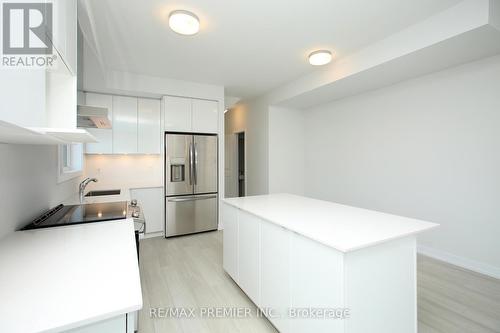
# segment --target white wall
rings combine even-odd
[[[266,97],[238,103],[233,111],[228,111],[225,116],[226,124],[226,135],[230,135],[238,132],[245,131],[246,151],[246,182],[247,186],[246,191],[249,196],[269,193],[269,105]],[[231,173],[234,168],[234,160],[237,156],[231,156],[224,161],[227,165],[227,172]],[[228,137],[226,141],[226,151],[235,155],[236,151],[229,149],[233,144],[234,138]],[[229,190],[234,190],[234,179],[230,179],[231,184],[227,185]],[[232,191],[229,195],[234,194]]]
[[[306,195],[318,198],[440,223],[441,227],[419,237],[419,245],[433,253],[484,272],[500,275],[500,153],[500,56],[496,56],[378,90],[344,99],[306,111],[305,124],[306,148],[305,165],[307,172]]]
[[[305,171],[304,167],[305,163],[304,158],[305,143],[304,130],[304,114],[302,110],[271,106],[269,109],[269,193],[291,193],[300,195],[304,195],[304,179]]]
[[[0,221],[0,238],[14,231],[27,224],[46,210],[55,206],[78,192],[79,177],[57,185],[57,146],[27,145],[20,145],[0,144],[0,210],[2,214]]]
[[[247,108],[243,105],[237,105],[224,114],[224,128],[225,134],[224,138],[225,142],[224,144],[225,148],[224,172],[225,182],[225,198],[236,197],[239,195],[238,186],[238,150],[237,146],[238,142],[237,133],[246,132],[247,130]]]
[[[246,165],[247,195],[256,195],[283,192],[298,194],[304,194],[304,161],[303,157],[304,151],[304,120],[303,111],[294,109],[269,105],[267,96],[248,101],[239,103],[235,109],[230,111],[226,115],[226,153],[236,153],[230,148],[234,145],[230,134],[245,131],[246,149]],[[237,184],[232,171],[234,157],[230,156],[226,160],[226,178],[229,182],[226,187],[228,191],[232,191]]]
[[[98,182],[89,184],[86,190],[105,189],[135,188],[150,187],[163,187],[163,180],[162,167],[163,159],[161,155],[85,155],[85,168],[84,177],[90,177],[97,178]]]
[[[180,96],[205,99],[216,100],[220,101],[220,107],[222,111],[225,108],[224,97],[224,87],[219,85],[213,85],[161,77],[156,77],[127,72],[111,70],[103,66],[86,41],[83,46],[83,90],[94,92],[110,93],[159,98],[165,95]]]
[[[247,117],[246,133],[245,137],[247,150],[246,154],[247,176],[247,195],[252,195],[265,194],[269,192],[268,155],[268,134],[269,106],[266,100],[260,99],[256,99],[245,104],[247,111]]]

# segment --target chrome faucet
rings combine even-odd
[[[86,178],[80,183],[79,188],[79,193],[80,203],[83,203],[84,199],[84,194],[86,186],[91,182],[98,182],[98,179],[94,178]]]

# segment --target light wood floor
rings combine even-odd
[[[144,305],[139,317],[139,333],[167,333],[174,332],[193,333],[214,332],[219,333],[232,332],[277,332],[265,318],[235,318],[213,319],[201,318],[198,313],[195,318],[150,318],[150,308],[164,308],[241,307],[254,308],[253,304],[222,269],[222,232],[212,232],[169,239],[159,237],[141,241],[141,275]],[[418,261],[418,301],[419,333],[465,333],[500,332],[500,281],[452,266],[420,255]]]
[[[483,333],[500,332],[500,280],[495,279],[420,255],[417,262],[418,282],[418,307],[419,333],[445,333],[466,332]]]
[[[141,251],[140,260],[143,297],[143,308],[139,316],[139,333],[164,333],[177,332],[192,333],[215,332],[219,333],[256,332],[277,332],[265,318],[254,318],[234,319],[230,318],[218,319],[201,319],[199,315],[195,318],[183,319],[164,318],[150,319],[149,315],[150,307],[193,307],[197,308],[206,307],[239,307],[256,308],[253,304],[222,269],[222,232],[211,232],[168,239],[160,237],[148,239],[141,241]]]

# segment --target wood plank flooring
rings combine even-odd
[[[500,280],[492,278],[470,271],[424,256],[419,256],[417,261],[418,305],[419,333],[428,333],[441,332],[445,333],[464,332],[485,333],[500,332]]]
[[[199,309],[203,307],[218,308],[227,307],[256,309],[254,305],[228,275],[222,269],[222,232],[212,232],[168,239],[160,238],[152,238],[141,241],[141,249],[140,262],[143,297],[143,308],[139,316],[139,333],[157,333],[176,332],[191,333],[216,332],[220,333],[239,332],[257,333],[264,332],[277,332],[271,324],[264,318],[223,318],[201,318],[200,313],[194,318],[150,318],[150,308],[165,307],[190,307]]]
[[[240,332],[244,333],[277,332],[273,326],[264,318],[257,318],[254,311],[251,318],[226,317],[222,318],[208,318],[200,314],[201,308],[219,308],[226,307],[255,309],[254,305],[222,269],[222,231],[167,239],[160,237],[141,240],[141,259],[140,263],[143,298],[144,304],[139,316],[139,333],[192,333],[197,332],[235,333]],[[418,301],[419,333],[483,333],[500,332],[500,281],[419,255],[418,262]],[[196,308],[196,316],[192,318],[174,318],[170,316],[150,318],[150,308]]]

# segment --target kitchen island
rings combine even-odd
[[[225,199],[223,205],[224,248],[223,253],[223,265],[225,270],[240,287],[264,313],[280,332],[417,333],[416,300],[416,234],[437,227],[437,224],[289,194],[272,194],[259,196]]]

